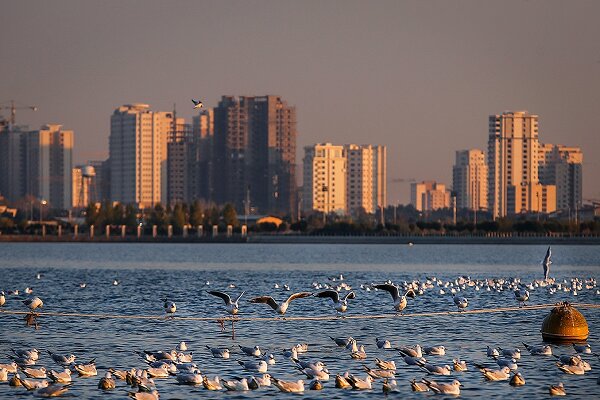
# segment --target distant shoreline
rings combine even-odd
[[[170,237],[160,236],[154,238],[150,236],[143,236],[139,238],[132,236],[121,237],[116,235],[109,238],[98,236],[91,239],[83,234],[76,237],[69,235],[64,235],[60,237],[53,235],[43,237],[39,235],[0,235],[0,243],[175,243],[236,243],[259,244],[392,244],[402,245],[419,244],[453,244],[466,245],[471,244],[482,245],[486,244],[495,245],[557,245],[561,244],[578,245],[600,245],[600,236],[505,236],[499,237],[477,236],[338,236],[282,235],[251,235],[247,237],[236,235],[229,237],[222,235],[215,237],[208,236],[202,237],[190,236],[186,238],[179,236]]]

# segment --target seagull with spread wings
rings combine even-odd
[[[279,304],[270,296],[262,296],[254,298],[248,301],[251,303],[263,303],[267,304],[276,312],[281,315],[285,315],[291,301],[302,298],[308,297],[313,294],[309,292],[300,292],[292,294],[287,300]]]
[[[227,313],[234,315],[238,314],[239,310],[239,303],[238,303],[241,298],[245,293],[244,291],[236,297],[233,301],[230,296],[226,293],[218,291],[209,291],[208,293],[214,296],[219,297],[224,300]]]
[[[335,309],[338,313],[343,313],[347,311],[348,303],[348,299],[355,299],[356,295],[353,291],[348,292],[345,296],[341,298],[338,292],[334,290],[326,290],[318,293],[314,294],[315,297],[324,298],[329,298],[333,301],[333,305]]]
[[[399,287],[393,284],[389,283],[385,283],[383,284],[376,284],[372,285],[374,288],[386,291],[390,293],[394,302],[394,308],[396,311],[401,313],[407,306],[407,300],[406,296],[413,292],[411,288],[403,295],[400,294]]]

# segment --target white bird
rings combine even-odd
[[[47,372],[45,367],[42,367],[37,369],[29,367],[25,367],[27,368],[22,368],[22,371],[27,377],[35,379],[43,379],[47,378]]]
[[[261,358],[263,361],[267,362],[268,365],[274,365],[276,364],[276,360],[274,355],[270,353],[266,353],[262,355]]]
[[[459,359],[453,359],[453,369],[458,372],[463,372],[468,370],[466,362],[464,360],[462,361]]]
[[[0,368],[0,382],[6,382],[8,379],[8,371],[6,369],[2,368]]]
[[[329,336],[331,340],[333,340],[337,346],[341,347],[345,347],[349,345],[352,340],[355,340],[351,337],[340,337],[336,338]]]
[[[60,397],[69,390],[70,385],[59,385],[53,384],[48,386],[39,388],[34,392],[34,396],[42,398],[55,397]]]
[[[218,358],[229,359],[230,357],[230,350],[226,348],[217,348],[215,347],[211,348],[210,346],[206,345],[206,347],[211,353],[214,358]]]
[[[512,386],[521,386],[525,384],[525,380],[521,373],[520,372],[516,372],[511,378],[509,384]]]
[[[487,351],[486,353],[488,357],[497,357],[500,355],[499,351],[495,348],[493,348],[488,345],[487,347]]]
[[[61,355],[48,351],[49,355],[50,355],[54,362],[61,366],[66,366],[73,363],[75,361],[76,357],[75,355],[71,354],[67,356],[63,355]]]
[[[271,376],[266,373],[261,376],[257,377],[252,376],[249,383],[249,387],[254,390],[259,388],[262,387],[270,387],[271,385]]]
[[[549,276],[550,265],[552,264],[551,257],[551,247],[549,246],[547,250],[546,254],[542,262],[544,273],[544,280],[548,282]]]
[[[586,354],[590,354],[592,353],[590,344],[585,343],[587,344],[580,345],[573,343],[573,347],[574,349],[577,353]]]
[[[97,375],[97,371],[95,365],[95,359],[92,359],[91,361],[86,364],[73,364],[73,369],[81,376],[95,376]]]
[[[392,379],[395,378],[396,371],[391,369],[373,369],[363,364],[363,368],[367,374],[371,376],[375,379],[383,379],[388,378]]]
[[[14,354],[19,358],[28,359],[32,361],[37,361],[39,358],[39,352],[40,351],[35,348],[31,348],[33,349],[22,349],[14,350],[16,349],[11,349]],[[31,364],[26,364],[29,365],[33,365]],[[17,364],[19,364],[18,361]]]
[[[452,381],[454,382],[448,383],[440,383],[430,380],[423,378],[422,382],[426,384],[433,392],[441,394],[459,395],[460,391],[461,383],[457,380]]]
[[[193,99],[192,100],[192,101],[194,105],[193,109],[198,109],[203,107],[203,105],[202,101],[199,100],[197,101]]]
[[[527,345],[527,344],[523,342],[523,344],[528,351],[529,351],[531,355],[552,355],[552,347],[548,345],[536,346]]]
[[[71,372],[69,369],[65,369],[61,372],[59,372],[52,370],[51,369],[48,373],[49,378],[54,382],[62,383],[66,383],[71,382]]]
[[[208,376],[204,376],[202,382],[203,385],[205,389],[214,391],[223,389],[222,388],[220,382],[219,376],[215,376],[212,380],[207,377]]]
[[[287,393],[299,393],[304,392],[304,380],[292,381],[286,381],[278,379],[271,377],[273,384],[281,391]]]
[[[266,361],[262,360],[256,361],[252,360],[250,361],[246,361],[238,360],[238,363],[243,366],[244,369],[248,371],[256,372],[261,373],[266,373],[268,369],[268,365]]]
[[[510,376],[510,368],[506,367],[502,367],[501,369],[495,370],[481,366],[482,365],[475,364],[477,368],[481,371],[485,379],[489,381],[495,381],[508,380]]]
[[[509,359],[507,358],[501,359],[503,358],[497,358],[496,361],[497,365],[501,367],[507,367],[512,371],[514,371],[518,369],[517,361],[513,358]]]
[[[239,310],[239,301],[243,295],[244,295],[245,291],[243,291],[236,297],[234,301],[232,301],[231,297],[226,293],[218,291],[209,291],[208,293],[214,296],[216,296],[224,300],[226,308],[227,313],[234,315],[238,314]]]
[[[521,291],[520,289],[516,289],[514,292],[515,297],[518,302],[523,305],[529,300],[529,295],[530,297],[529,291],[525,290],[526,291]]]
[[[377,284],[371,285],[375,288],[389,292],[392,297],[394,304],[394,308],[397,312],[401,313],[406,308],[407,304],[407,295],[413,291],[410,289],[403,295],[400,294],[399,287],[393,284],[389,283],[382,284]]]
[[[32,297],[34,298],[23,300],[22,302],[33,312],[36,308],[40,308],[43,307],[43,301],[38,297]]]
[[[176,305],[174,302],[170,301],[169,302],[166,296],[163,301],[164,301],[164,305],[163,305],[165,312],[167,315],[168,318],[169,316],[172,318],[173,318],[176,311]]]
[[[338,292],[334,290],[326,290],[315,294],[314,297],[325,298],[329,298],[332,300],[335,310],[339,313],[343,313],[347,311],[348,305],[348,299],[355,299],[356,295],[353,291],[348,292],[342,299]]]
[[[468,300],[464,297],[459,297],[458,295],[454,295],[453,297],[453,301],[454,303],[460,311],[464,310],[467,306],[468,308]]]
[[[296,359],[292,359],[292,363],[293,361],[295,363],[297,367],[300,367],[300,369],[304,369],[308,368],[311,369],[316,372],[321,371],[325,368],[325,364],[321,361],[315,361],[317,362],[309,361],[303,361]]]
[[[260,303],[267,304],[276,312],[281,315],[285,315],[291,301],[297,299],[309,297],[313,294],[309,292],[298,292],[300,293],[295,293],[289,296],[287,300],[279,304],[270,296],[263,296],[254,298],[248,301],[251,303]]]
[[[181,372],[176,375],[176,379],[179,384],[186,385],[199,385],[203,383],[203,377],[200,372],[201,371],[195,370],[197,371],[189,372]]]
[[[176,348],[176,350],[181,351],[187,351],[188,348],[186,343],[184,342],[186,341],[181,341],[179,345]]]
[[[13,362],[9,364],[0,364],[0,369],[4,369],[8,372],[13,374],[17,372],[17,368],[18,366],[16,362]]]
[[[376,344],[379,349],[390,349],[391,347],[391,342],[388,340],[376,338]]]
[[[4,291],[1,291],[0,294],[0,307],[2,307],[6,302],[6,300]]]
[[[404,355],[419,358],[423,357],[422,356],[422,347],[418,344],[413,347],[409,347],[403,346],[395,349],[400,352]]]
[[[565,392],[564,386],[562,382],[561,382],[557,385],[550,385],[549,388],[549,394],[555,396],[565,396],[566,394],[566,390]]]
[[[364,379],[357,378],[353,375],[349,375],[347,379],[348,381],[351,385],[353,389],[358,390],[368,390],[372,389],[372,383],[374,382],[374,378],[373,377],[369,375]]]
[[[427,363],[423,363],[418,366],[424,371],[430,374],[439,375],[447,375],[445,376],[451,375],[451,371],[452,371],[451,367],[448,365],[440,366]]]
[[[586,371],[585,370],[584,366],[581,364],[573,365],[556,363],[557,367],[562,371],[567,374],[578,375],[584,375]]]
[[[444,355],[446,354],[446,350],[444,346],[432,346],[430,347],[425,347],[422,349],[425,354],[430,355]]]
[[[411,385],[411,390],[414,392],[425,392],[430,390],[428,385],[423,382],[417,382],[414,378],[410,381]]]
[[[384,369],[392,370],[396,370],[396,366],[395,361],[391,360],[392,361],[388,361],[377,358],[375,358],[375,363],[379,368]]]
[[[513,358],[516,360],[520,359],[521,357],[521,353],[520,349],[517,348],[513,349],[503,349],[499,348],[499,349],[502,353],[503,356],[507,358]]]
[[[262,354],[261,351],[261,350],[258,345],[257,345],[253,347],[247,347],[239,345],[238,345],[242,352],[246,354],[246,355],[258,357]]]
[[[32,380],[23,378],[17,373],[15,376],[16,380],[24,387],[28,390],[33,390],[43,388],[48,386],[49,382],[46,380]]]

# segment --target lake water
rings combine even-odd
[[[247,290],[241,302],[240,317],[273,316],[268,305],[247,303],[251,297],[269,294],[279,301],[291,294],[281,287],[287,283],[293,291],[313,291],[312,282],[337,284],[327,279],[343,273],[346,283],[354,288],[357,298],[351,301],[347,316],[393,313],[391,297],[386,292],[361,290],[359,285],[390,280],[398,282],[427,279],[434,276],[448,282],[467,275],[474,279],[519,277],[524,284],[543,277],[541,263],[546,246],[442,245],[376,245],[140,244],[0,243],[0,289],[5,291],[30,287],[44,300],[44,311],[145,315],[163,314],[161,297],[167,296],[178,304],[177,316],[224,317],[222,301],[207,294],[206,290],[222,290],[235,294]],[[426,376],[418,368],[406,366],[395,351],[376,349],[375,336],[389,339],[393,345],[446,345],[447,355],[426,357],[431,364],[452,364],[452,358],[460,357],[469,363],[469,371],[433,380],[459,379],[464,386],[460,397],[548,397],[548,385],[564,382],[568,396],[585,399],[600,395],[600,385],[595,384],[600,372],[598,357],[585,356],[594,369],[582,376],[566,375],[556,368],[554,357],[530,356],[521,343],[541,344],[540,326],[549,310],[518,310],[510,313],[453,315],[387,319],[363,319],[247,321],[236,322],[236,338],[232,341],[230,327],[223,333],[216,321],[153,320],[39,317],[40,330],[25,326],[21,316],[0,314],[0,363],[8,362],[9,349],[35,347],[44,351],[38,364],[58,370],[45,351],[76,354],[81,362],[96,357],[98,377],[76,379],[68,395],[102,399],[123,398],[129,388],[122,382],[110,393],[97,389],[98,381],[107,368],[144,368],[144,364],[134,351],[170,349],[184,339],[203,373],[224,377],[249,376],[234,360],[248,360],[237,349],[237,345],[258,345],[276,354],[277,362],[268,372],[277,378],[295,380],[303,378],[279,352],[297,343],[309,343],[310,352],[302,357],[324,360],[333,376],[320,392],[306,391],[302,398],[366,398],[381,395],[381,380],[368,393],[335,389],[333,375],[347,371],[364,378],[363,363],[372,367],[374,358],[395,359],[397,366],[398,395],[414,399],[431,394],[412,393],[408,381]],[[600,246],[553,246],[551,276],[559,280],[600,278]],[[496,367],[485,355],[486,345],[508,348],[519,347],[524,351],[518,367],[528,383],[515,389],[506,382],[485,382],[472,363],[477,362]],[[253,398],[285,396],[273,387],[242,393],[209,393],[203,389],[177,385],[173,378],[155,380],[162,399],[198,397]],[[600,304],[599,288],[584,289],[576,295],[560,291],[550,295],[545,287],[532,291],[529,304],[543,304],[564,301]],[[450,294],[440,295],[438,286],[409,301],[406,313],[455,310]],[[476,291],[469,287],[461,294],[469,299],[471,309],[517,305],[512,291]],[[309,298],[293,301],[286,316],[334,315],[333,309],[325,299]],[[337,348],[328,336],[352,336],[366,346],[367,361],[352,360],[348,351]],[[582,309],[590,328],[589,342],[594,351],[600,351],[600,309]],[[23,388],[14,388],[0,382],[0,398],[31,398]],[[230,360],[213,359],[204,346],[228,346],[233,352]],[[26,310],[20,302],[26,295],[7,296],[6,310]],[[573,354],[572,347],[553,345],[554,354]]]

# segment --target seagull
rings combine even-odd
[[[298,292],[300,293],[295,293],[288,297],[289,298],[280,304],[279,304],[270,296],[263,296],[254,298],[248,301],[251,303],[265,303],[269,305],[274,311],[281,315],[285,315],[286,312],[291,301],[302,298],[308,297],[313,294],[309,292]]]
[[[425,354],[430,355],[445,355],[446,351],[445,347],[443,346],[432,346],[430,347],[425,347],[422,349]]]
[[[468,306],[468,300],[464,297],[460,297],[456,295],[454,295],[453,298],[454,303],[458,308],[460,312]]]
[[[43,301],[38,297],[32,297],[34,298],[23,300],[22,302],[33,312],[36,308],[40,307],[39,308],[43,307]]]
[[[374,288],[383,290],[388,291],[391,295],[394,302],[394,308],[397,312],[401,313],[405,309],[407,305],[407,301],[406,296],[413,291],[410,289],[403,295],[400,294],[399,289],[396,285],[389,283],[385,283],[383,284],[376,284],[372,285]]]
[[[34,396],[43,398],[50,397],[60,397],[69,390],[70,384],[64,385],[59,385],[53,384],[48,386],[39,388],[34,392]]]
[[[552,350],[551,346],[547,345],[539,346],[535,346],[527,345],[527,344],[523,342],[523,344],[527,350],[532,354],[530,355],[552,355]]]
[[[253,390],[257,389],[261,387],[270,387],[271,385],[271,376],[266,373],[261,376],[257,377],[252,376],[249,383],[249,387]]]
[[[544,280],[548,282],[549,276],[550,265],[552,264],[551,257],[551,246],[549,246],[547,250],[546,254],[542,262],[543,267],[544,271]]]
[[[430,374],[439,375],[447,375],[445,376],[451,375],[451,371],[452,371],[451,367],[448,365],[440,366],[427,363],[423,363],[418,366],[424,371]]]
[[[362,379],[357,378],[352,375],[350,375],[347,379],[348,381],[351,385],[353,389],[358,390],[368,390],[372,389],[372,383],[374,382],[374,378],[372,376],[368,375],[367,376],[364,380]]]
[[[515,297],[519,304],[525,305],[526,301],[530,300],[529,299],[529,293],[526,289],[523,293],[520,289],[516,289],[514,292]]]
[[[405,346],[398,348],[395,349],[400,352],[404,355],[412,357],[421,358],[422,356],[422,350],[421,346],[418,344],[413,347],[405,347]]]
[[[463,372],[468,370],[466,362],[464,360],[462,361],[459,359],[453,359],[453,369],[458,372]]]
[[[387,340],[376,338],[376,344],[379,349],[389,349],[391,348],[391,344],[389,340]]]
[[[215,376],[215,378],[211,380],[207,376],[203,376],[202,383],[205,389],[214,391],[219,390],[223,389],[222,388],[220,384],[220,380],[218,376]]]
[[[487,353],[486,353],[488,357],[497,357],[500,355],[499,351],[495,348],[493,348],[488,345],[487,348]]]
[[[521,353],[520,349],[517,348],[513,349],[503,349],[499,348],[499,350],[501,350],[503,356],[507,358],[513,358],[516,360],[517,360],[521,358]]]
[[[95,365],[95,359],[92,359],[89,363],[85,364],[73,364],[73,367],[77,373],[81,376],[95,376],[97,375],[97,371]]]
[[[497,365],[501,367],[507,367],[512,371],[514,371],[518,369],[517,361],[513,358],[507,358],[501,359],[503,358],[497,358],[496,361]]]
[[[203,377],[198,370],[196,370],[192,372],[181,372],[176,375],[176,379],[179,384],[186,385],[199,385],[203,383]]]
[[[230,357],[230,350],[227,348],[215,348],[217,347],[212,348],[206,344],[206,348],[210,350],[214,358],[218,358],[229,359]]]
[[[353,340],[355,340],[351,337],[346,337],[348,338],[342,337],[335,338],[330,336],[330,339],[334,341],[337,346],[341,347],[345,347]]]
[[[324,298],[330,298],[333,302],[335,310],[339,313],[343,313],[347,311],[348,303],[348,299],[355,299],[355,293],[352,291],[348,292],[341,300],[338,292],[334,290],[325,290],[314,295],[315,297]]]
[[[440,383],[430,380],[423,378],[422,382],[426,384],[433,392],[441,394],[459,395],[460,391],[461,383],[457,380],[455,380],[450,383]]]
[[[565,396],[566,394],[566,390],[565,392],[564,386],[562,382],[561,382],[557,385],[550,385],[549,387],[549,391],[550,395],[557,396]]]
[[[417,382],[416,379],[413,378],[410,382],[411,384],[411,388],[413,392],[424,392],[429,391],[429,386],[426,384],[422,382]]]
[[[63,369],[65,370],[61,372],[57,372],[51,369],[48,373],[49,378],[54,382],[61,383],[67,383],[71,382],[71,371],[68,369]]]
[[[335,383],[335,387],[338,388],[343,389],[351,387],[351,386],[346,377],[339,374],[336,375]]]
[[[512,386],[521,386],[525,384],[525,380],[520,372],[518,372],[514,374],[510,380],[509,384]]]
[[[589,344],[578,345],[574,343],[573,346],[574,350],[578,353],[587,354],[592,354],[591,347]]]
[[[169,302],[166,296],[163,301],[164,301],[164,305],[163,306],[167,315],[168,318],[169,316],[174,319],[174,314],[176,311],[176,305],[174,302],[170,301]]]
[[[251,356],[260,357],[262,353],[258,345],[257,345],[253,347],[246,347],[239,345],[238,345],[244,354]]]
[[[37,361],[39,358],[39,352],[40,351],[35,348],[31,348],[33,349],[21,349],[17,350],[11,349],[14,354],[19,358],[28,359],[32,361]]]
[[[46,368],[42,367],[37,369],[28,367],[26,368],[22,368],[22,371],[27,377],[35,379],[46,379],[47,377],[47,373]]]
[[[291,381],[286,381],[278,379],[271,377],[273,384],[283,392],[288,393],[297,393],[304,392],[304,380],[299,380],[295,382]]]
[[[375,363],[379,368],[383,369],[392,370],[396,370],[395,360],[394,362],[393,360],[389,361],[384,360],[377,358],[375,358]]]
[[[4,291],[1,291],[0,294],[0,307],[1,307],[5,304],[6,300]]]
[[[115,388],[116,386],[116,382],[111,373],[107,371],[104,376],[100,380],[98,386],[99,389],[106,390],[111,390]]]
[[[395,378],[396,371],[395,370],[385,369],[373,369],[363,364],[363,368],[367,374],[371,376],[375,379],[386,378],[391,378],[391,379]]]
[[[244,295],[245,291],[242,291],[237,298],[236,297],[234,302],[229,295],[223,292],[217,291],[209,291],[208,293],[215,296],[219,297],[224,300],[226,306],[226,310],[228,314],[234,315],[238,314],[239,309],[239,305],[238,303],[241,297]]]
[[[508,380],[510,376],[510,368],[506,366],[502,367],[501,369],[495,370],[476,364],[475,365],[482,373],[485,379],[489,381],[495,381]]]
[[[581,363],[576,365],[573,365],[556,363],[557,367],[562,371],[567,374],[578,375],[584,375],[586,371],[584,367]]]
[[[75,355],[71,354],[67,356],[63,355],[61,355],[48,351],[48,353],[56,364],[63,366],[66,366],[73,363],[75,361],[76,357]]]
[[[193,99],[192,100],[192,101],[194,105],[193,109],[198,109],[203,107],[203,105],[202,101],[199,100],[197,101]]]

